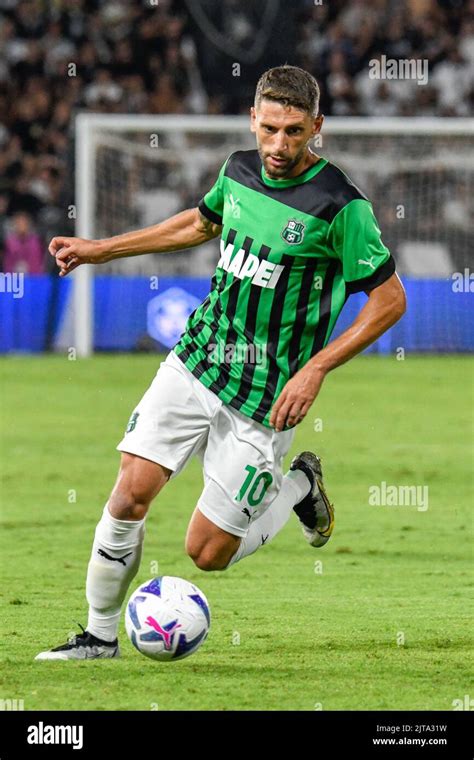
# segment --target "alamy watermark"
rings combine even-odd
[[[474,711],[474,699],[469,696],[471,695],[465,694],[463,699],[453,699],[452,704],[452,709],[455,711],[459,711],[463,710],[468,711]]]
[[[12,293],[14,298],[22,298],[24,294],[24,273],[10,272],[4,273],[0,271],[0,293]]]
[[[369,505],[374,506],[392,506],[397,507],[402,506],[416,507],[418,511],[423,512],[427,510],[429,505],[428,485],[389,485],[386,481],[382,481],[380,485],[373,485],[369,487]]]
[[[474,272],[472,272],[466,267],[463,272],[457,272],[453,273],[451,277],[452,281],[452,290],[454,293],[465,292],[474,292]]]
[[[51,744],[72,745],[73,750],[79,750],[83,748],[83,725],[54,725],[44,724],[41,720],[39,723],[28,726],[28,731],[27,740],[28,744]]]
[[[208,344],[208,359],[211,363],[220,364],[245,364],[258,365],[265,368],[267,364],[267,348],[266,344],[235,344],[231,343],[227,344],[220,342],[218,343],[212,343]]]
[[[24,700],[16,698],[9,698],[5,699],[0,699],[0,711],[24,711]]]
[[[419,86],[428,84],[428,59],[394,59],[382,54],[379,59],[371,59],[369,62],[369,79],[392,80],[415,80]]]

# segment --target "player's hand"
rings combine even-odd
[[[56,263],[60,270],[59,275],[64,277],[83,263],[98,264],[103,263],[108,260],[100,245],[100,241],[83,239],[74,237],[65,237],[59,236],[53,238],[49,245],[49,253],[56,258]]]
[[[320,390],[326,374],[322,369],[313,367],[309,362],[287,382],[273,406],[270,418],[270,423],[278,433],[286,427],[292,427],[303,420]]]

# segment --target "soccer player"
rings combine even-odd
[[[87,576],[86,593],[89,609],[87,628],[60,647],[39,654],[36,659],[75,659],[116,657],[119,653],[117,634],[123,600],[140,564],[146,516],[151,503],[170,478],[178,476],[194,454],[202,459],[205,485],[188,526],[185,551],[202,570],[223,570],[271,542],[295,510],[309,545],[319,547],[326,543],[333,531],[334,511],[325,491],[319,457],[309,451],[297,455],[283,477],[282,460],[290,448],[297,424],[303,420],[319,392],[327,373],[357,355],[389,328],[405,313],[405,296],[390,253],[383,243],[370,201],[338,167],[313,152],[309,143],[322,128],[323,116],[319,114],[319,89],[316,80],[303,69],[287,65],[265,71],[257,85],[250,127],[256,136],[257,150],[232,152],[223,165],[214,185],[195,208],[186,210],[152,227],[102,240],[54,237],[49,246],[63,277],[83,263],[98,264],[126,256],[191,248],[220,235],[220,255],[207,298],[190,316],[183,334],[158,371],[154,380],[133,412],[119,448],[122,457],[118,477],[96,529]],[[340,337],[328,344],[335,322],[349,294],[364,290],[369,297],[354,322]]]

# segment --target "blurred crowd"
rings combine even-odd
[[[323,95],[322,110],[333,115],[348,116],[470,116],[474,109],[474,3],[461,0],[414,0],[410,2],[383,0],[351,0],[351,2],[336,3],[340,11],[334,16],[333,2],[313,6],[301,16],[297,49],[299,64],[311,71],[322,83]],[[413,79],[408,81],[375,79],[368,76],[369,62],[380,59],[383,55],[388,60],[418,59],[427,62],[428,84],[419,84]]]
[[[3,269],[36,272],[52,269],[50,258],[45,254],[47,241],[55,234],[74,234],[74,115],[79,111],[163,114],[247,114],[259,74],[268,67],[286,62],[302,66],[317,76],[322,92],[321,109],[324,114],[343,116],[469,116],[474,102],[474,0],[268,0],[261,3],[245,0],[0,0],[0,256]],[[369,62],[382,57],[427,59],[429,82],[373,80],[368,75]]]

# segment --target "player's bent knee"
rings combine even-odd
[[[190,555],[195,565],[200,569],[206,571],[213,571],[224,570],[228,565],[229,560],[210,553],[203,552],[195,556]]]
[[[137,501],[131,492],[126,493],[124,492],[114,491],[109,499],[108,506],[110,514],[115,518],[119,520],[141,520],[146,516],[150,503],[149,501]]]
[[[201,544],[187,540],[186,545],[186,551],[188,555],[199,569],[206,571],[210,571],[223,570],[227,568],[232,557],[237,550],[236,546],[219,546],[212,542]]]
[[[198,568],[206,571],[223,570],[227,568],[231,559],[236,552],[240,544],[240,538],[225,531],[214,524],[196,508],[187,531],[185,543],[186,552]]]

